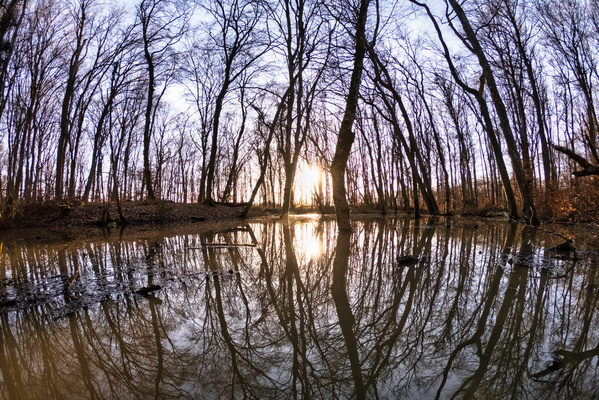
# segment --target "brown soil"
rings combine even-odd
[[[5,230],[27,228],[41,228],[64,229],[83,227],[101,226],[103,217],[110,228],[121,224],[116,203],[91,203],[85,204],[69,202],[50,202],[46,203],[23,204],[10,210],[4,210],[0,217],[0,229]],[[187,204],[164,201],[158,201],[152,202],[147,201],[143,202],[126,202],[122,203],[123,216],[125,217],[127,225],[167,225],[202,222],[220,222],[237,220],[243,208],[220,205],[210,207],[200,204]],[[269,215],[268,211],[254,207],[250,213],[250,217]]]

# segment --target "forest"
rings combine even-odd
[[[203,0],[192,1],[170,0],[115,1],[93,0],[4,0],[0,2],[0,200],[3,216],[22,204],[41,202],[116,202],[134,200],[164,200],[186,203],[240,203],[276,207],[285,215],[301,204],[324,211],[332,207],[336,187],[342,186],[349,206],[365,206],[387,213],[402,210],[417,214],[479,214],[501,211],[532,224],[543,220],[594,221],[599,211],[599,165],[597,104],[599,72],[599,1],[555,0]]]

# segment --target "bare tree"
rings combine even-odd
[[[186,44],[186,49],[184,53],[181,67],[180,82],[185,87],[188,98],[190,98],[198,118],[196,130],[197,134],[192,136],[193,145],[199,150],[201,156],[199,190],[197,201],[204,202],[206,195],[207,167],[209,157],[210,147],[209,142],[211,129],[213,125],[212,121],[215,104],[220,85],[220,80],[218,71],[219,59],[218,54],[213,49],[207,39],[200,36],[198,29]]]
[[[539,221],[533,197],[532,188],[530,182],[527,178],[525,169],[522,163],[522,159],[515,139],[507,110],[495,79],[495,75],[492,69],[486,54],[478,38],[477,32],[475,30],[461,5],[455,0],[448,0],[464,31],[465,36],[461,36],[463,41],[468,48],[476,57],[482,70],[482,76],[490,94],[503,136],[506,142],[508,154],[510,158],[522,200],[522,209],[523,215],[527,222],[531,224],[538,224]]]
[[[220,120],[226,97],[234,88],[239,78],[256,64],[259,59],[269,50],[270,40],[267,33],[261,29],[266,10],[264,2],[228,0],[211,0],[205,8],[212,16],[214,25],[208,27],[208,34],[213,41],[210,45],[211,51],[218,52],[220,59],[220,64],[215,66],[218,70],[211,72],[221,77],[220,88],[216,95],[211,121],[212,125],[212,136],[209,159],[207,167],[206,188],[206,197],[204,201],[207,205],[214,205],[215,192],[215,178],[217,162]]]
[[[396,122],[394,131],[397,138],[404,148],[408,156],[413,176],[415,182],[421,190],[424,200],[430,213],[435,214],[440,212],[434,196],[430,176],[417,142],[412,120],[409,114],[407,106],[402,96],[393,83],[393,80],[385,62],[382,62],[378,55],[373,48],[369,48],[369,54],[374,66],[375,76],[375,81],[389,113],[391,118],[395,119],[396,107],[398,107],[406,128],[407,134],[407,140],[399,127],[399,123]],[[391,94],[392,102],[388,97],[386,90]],[[414,187],[415,194],[417,197],[416,187]]]
[[[147,96],[143,139],[144,149],[143,153],[144,161],[143,181],[148,198],[152,200],[156,198],[152,181],[152,172],[150,162],[150,147],[155,116],[157,106],[161,99],[173,74],[176,58],[173,46],[182,39],[183,34],[187,28],[188,19],[190,14],[186,2],[171,0],[142,0],[137,9],[137,19],[141,33],[141,44],[143,48],[143,55],[147,68],[148,78],[147,85]],[[162,86],[160,92],[156,91],[160,84]]]
[[[263,127],[267,129],[267,131],[264,138],[260,137],[258,138],[264,143],[264,147],[256,149],[260,168],[260,173],[258,178],[254,185],[249,199],[246,205],[240,215],[241,218],[245,218],[248,214],[254,202],[258,192],[263,184],[264,183],[270,158],[270,150],[272,141],[276,130],[280,128],[281,123],[280,121],[287,103],[287,97],[292,87],[288,87],[287,90],[279,100],[276,109],[276,111],[271,122],[267,122],[264,111],[254,104],[253,106],[256,110],[258,115],[258,125],[256,129],[262,134]]]
[[[10,0],[10,1],[0,1],[0,118],[2,115],[6,104],[7,92],[10,88],[9,69],[10,61],[14,51],[19,32],[27,7],[28,0]]]
[[[331,44],[327,37],[330,28],[323,19],[321,3],[302,0],[281,0],[278,5],[283,16],[274,18],[283,39],[279,49],[284,55],[286,68],[285,72],[288,88],[287,107],[285,111],[284,127],[278,137],[278,149],[281,155],[284,168],[285,177],[281,215],[285,219],[293,205],[293,190],[298,162],[311,127],[314,101],[319,93],[324,72],[331,57]]]
[[[511,183],[507,167],[504,161],[500,141],[495,130],[493,122],[487,101],[484,96],[484,87],[488,73],[488,67],[484,69],[479,79],[479,88],[473,88],[468,85],[461,76],[453,60],[449,49],[439,24],[436,19],[431,10],[426,4],[414,0],[410,0],[412,3],[424,8],[431,22],[432,22],[439,41],[442,47],[442,53],[447,63],[454,81],[466,92],[475,97],[479,107],[482,119],[481,123],[485,130],[490,141],[500,175],[506,197],[508,208],[508,212],[511,218],[517,219],[519,215],[516,198]],[[486,59],[482,53],[480,58],[481,63]],[[482,50],[479,44],[477,48],[480,54]]]
[[[73,116],[74,102],[78,80],[80,77],[80,70],[88,48],[90,36],[89,28],[93,2],[95,0],[74,0],[69,4],[70,8],[69,12],[72,19],[73,28],[72,30],[74,37],[66,43],[73,45],[67,65],[67,78],[62,100],[60,124],[60,134],[57,147],[55,191],[55,197],[60,200],[63,196],[64,180],[64,174],[67,150],[73,127]]]
[[[96,173],[107,138],[109,136],[107,127],[111,121],[113,111],[115,107],[115,103],[122,101],[119,97],[125,93],[132,80],[138,78],[138,71],[140,65],[134,57],[134,38],[132,34],[133,26],[125,27],[121,38],[113,38],[108,61],[110,77],[107,86],[100,91],[99,98],[100,107],[99,114],[95,123],[90,168],[82,198],[83,201],[88,201],[92,189],[96,181]],[[113,21],[117,17],[113,16]]]
[[[547,108],[546,104],[547,100],[545,97],[540,76],[542,72],[534,66],[539,64],[538,58],[539,54],[535,40],[537,33],[532,30],[526,22],[523,14],[529,14],[533,11],[526,8],[526,2],[521,3],[517,0],[502,0],[501,15],[507,23],[503,24],[511,30],[510,38],[516,48],[524,66],[524,70],[530,86],[529,94],[533,102],[534,110],[534,116],[536,120],[536,128],[541,146],[541,155],[543,163],[543,170],[546,189],[550,190],[555,187],[556,179],[555,171],[551,157],[549,143],[547,128]],[[527,94],[528,90],[524,90],[523,95]]]
[[[596,51],[597,37],[599,30],[597,7],[596,1],[585,4],[569,0],[559,2],[555,1],[535,3],[539,12],[544,41],[549,48],[552,65],[558,72],[557,83],[564,88],[564,95],[581,99],[581,120],[572,139],[584,146],[583,152],[584,156],[577,154],[581,151],[575,148],[572,140],[570,148],[557,146],[556,149],[566,155],[573,161],[585,169],[574,174],[580,176],[592,171],[592,165],[599,163],[599,145],[597,137],[599,133],[599,124],[597,115],[596,94],[596,85],[598,80],[597,69],[599,62]],[[574,110],[572,105],[564,105],[566,109]],[[567,102],[574,102],[570,98]]]
[[[4,100],[8,106],[5,118],[5,127],[8,133],[7,141],[8,145],[7,176],[6,189],[9,202],[19,199],[22,194],[28,200],[34,195],[35,188],[40,182],[41,165],[48,149],[51,135],[51,129],[55,122],[54,113],[61,114],[56,108],[58,87],[62,71],[61,48],[62,44],[60,27],[61,15],[52,8],[52,2],[42,2],[37,4],[26,14],[18,40],[14,44],[14,53],[7,73],[10,77],[9,85],[13,87]]]
[[[354,41],[354,46],[353,66],[345,108],[339,131],[335,154],[331,164],[331,173],[333,185],[333,198],[336,210],[338,229],[346,232],[351,231],[349,215],[350,213],[345,184],[345,174],[348,160],[355,137],[353,126],[356,115],[365,57],[367,52],[368,46],[366,35],[366,25],[370,0],[361,0],[360,2],[343,4],[343,8],[349,15],[347,28]]]

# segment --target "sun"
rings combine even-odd
[[[315,165],[310,164],[306,162],[302,162],[299,166],[296,174],[295,185],[296,200],[303,204],[309,204],[312,202],[314,193],[318,191],[322,183],[324,174],[322,169]]]
[[[307,165],[307,167],[304,171],[303,174],[307,184],[313,186],[313,188],[317,187],[320,183],[322,179],[322,171],[319,167],[311,165]]]

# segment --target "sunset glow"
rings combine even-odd
[[[295,235],[295,242],[298,256],[307,261],[313,260],[321,256],[323,252],[323,247],[322,234],[317,231],[315,224],[304,224],[296,226]]]
[[[298,204],[312,204],[314,194],[319,188],[324,178],[324,171],[318,166],[309,164],[304,162],[299,165],[295,181],[295,199]]]

